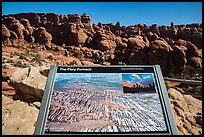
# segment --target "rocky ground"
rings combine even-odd
[[[2,128],[3,134],[33,134],[38,113],[50,65],[114,65],[145,64],[160,64],[164,76],[189,79],[202,80],[202,24],[197,24],[175,25],[172,22],[170,26],[158,26],[155,24],[148,26],[144,24],[140,24],[132,26],[121,26],[119,22],[114,25],[101,23],[95,24],[91,24],[91,20],[90,16],[86,14],[80,15],[76,14],[60,15],[53,13],[44,14],[42,13],[21,13],[23,14],[5,15],[2,16],[2,117]],[[171,105],[173,111],[179,134],[194,134],[198,135],[202,134],[202,86],[189,85],[178,83],[167,82],[168,93]]]
[[[38,54],[42,56],[41,59],[43,60],[41,65],[38,65],[36,61],[33,66],[31,61],[27,61],[23,59],[19,59],[19,55],[15,55],[11,58],[9,53],[16,50],[12,47],[3,47],[3,57],[6,58],[2,64],[2,124],[3,134],[34,134],[35,123],[38,115],[42,97],[44,88],[48,74],[49,68],[49,62],[50,60],[46,58],[49,54],[54,54],[52,62],[54,64],[60,60],[55,59],[58,58],[60,53],[44,52],[44,54],[38,51]],[[170,101],[176,123],[178,128],[179,134],[185,134],[183,135],[192,134],[198,135],[202,133],[202,86],[195,86],[189,85],[185,86],[180,83],[176,82],[171,82],[167,81],[168,86],[170,87],[168,91]],[[21,61],[22,63],[27,65],[25,68],[21,66],[15,66],[15,61]],[[68,61],[72,62],[74,59],[80,63],[76,65],[81,65],[81,62],[85,62],[85,61],[80,61],[76,58],[72,57]],[[87,65],[93,65],[93,63],[86,61]],[[26,53],[19,49],[17,53]],[[7,63],[10,59],[14,61],[13,63]],[[35,54],[35,52],[30,51],[29,54]],[[28,55],[28,58],[32,58],[33,57]]]

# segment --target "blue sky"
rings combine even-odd
[[[142,84],[152,84],[154,80],[153,75],[152,73],[146,73],[144,74],[122,74],[122,80],[128,81],[129,82],[133,84],[137,83],[138,82]]]
[[[26,12],[36,12],[47,13],[54,12],[58,14],[62,14],[64,15],[77,13],[81,15],[85,12],[92,18],[91,23],[96,23],[100,22],[105,23],[111,23],[115,24],[118,20],[123,26],[133,25],[137,24],[142,23],[149,25],[155,24],[162,25],[170,25],[171,22],[174,22],[176,24],[181,24],[202,23],[202,2],[2,2],[2,14],[12,14]]]

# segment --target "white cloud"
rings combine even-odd
[[[152,77],[149,75],[145,76],[143,76],[143,79],[148,79]]]
[[[130,79],[131,77],[132,81],[141,82],[142,80],[142,79],[139,75],[135,74],[131,74]]]

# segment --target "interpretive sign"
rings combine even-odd
[[[167,134],[171,135],[178,134],[170,106],[166,89],[161,71],[159,65],[135,65],[133,66],[105,66],[101,67],[77,66],[51,66],[43,97],[39,114],[36,126],[35,134],[133,134],[137,135],[146,134]]]

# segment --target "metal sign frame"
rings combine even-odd
[[[166,88],[161,70],[159,65],[137,65],[117,66],[99,66],[101,67],[95,66],[56,66],[52,65],[50,68],[49,74],[47,80],[47,81],[44,92],[38,117],[34,134],[37,135],[54,135],[52,134],[60,135],[77,134],[75,135],[88,134],[96,134],[96,135],[100,134],[104,134],[125,135],[129,134],[134,135],[177,135],[178,133],[170,104]],[[52,95],[54,86],[54,81],[56,73],[59,73],[59,69],[62,68],[77,68],[75,67],[82,68],[98,68],[106,70],[108,72],[110,68],[116,68],[114,67],[121,68],[144,68],[149,67],[153,69],[153,71],[158,88],[158,92],[160,97],[161,104],[163,109],[163,113],[165,118],[166,124],[168,131],[166,132],[111,132],[105,133],[107,132],[69,132],[63,133],[65,132],[59,133],[45,133],[44,130],[45,125],[48,114],[49,106],[51,102]],[[134,71],[130,71],[130,73],[134,73]],[[72,72],[75,73],[77,72]]]

